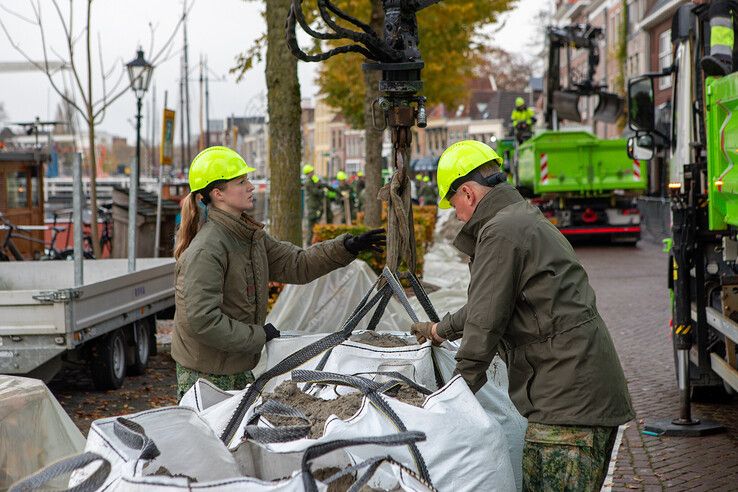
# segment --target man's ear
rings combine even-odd
[[[468,201],[473,201],[475,197],[474,191],[472,187],[467,183],[464,183],[459,190],[459,192],[462,193],[463,200],[464,199]]]

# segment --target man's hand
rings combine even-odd
[[[267,324],[263,326],[263,327],[266,337],[266,341],[268,342],[273,339],[281,337],[281,332],[275,327],[270,323]]]
[[[440,345],[445,340],[437,334],[437,323],[429,322],[419,322],[413,324],[411,328],[411,334],[415,335],[419,343],[422,344],[429,340],[436,346]]]
[[[369,250],[381,253],[383,248],[386,244],[386,231],[380,228],[369,231],[358,236],[348,235],[344,241],[344,245],[347,250],[354,255],[358,255],[360,252]]]

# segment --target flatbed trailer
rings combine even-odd
[[[155,315],[174,306],[174,259],[162,259],[137,259],[137,271],[128,273],[126,259],[103,259],[84,262],[84,284],[74,288],[74,262],[0,262],[0,374],[26,375],[48,380],[56,374],[65,360],[89,364],[93,380],[99,389],[121,387],[126,373],[143,373],[150,355],[155,352]]]

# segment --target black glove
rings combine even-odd
[[[386,231],[382,228],[369,231],[358,236],[348,235],[344,240],[344,245],[347,250],[354,255],[358,255],[360,252],[370,250],[381,253],[383,248],[386,244]]]
[[[270,323],[267,324],[263,326],[263,327],[266,337],[266,342],[268,342],[273,339],[281,337],[281,334],[279,330]]]

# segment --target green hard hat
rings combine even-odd
[[[430,182],[430,178],[428,176],[424,176],[422,180],[422,181],[426,183],[429,182]]]
[[[473,140],[465,140],[453,144],[444,151],[439,159],[437,173],[437,184],[440,198],[438,206],[442,209],[449,209],[451,205],[446,196],[455,180],[468,174],[479,167],[494,160],[498,165],[502,165],[503,160],[492,148],[481,142]]]
[[[515,106],[517,107],[526,105],[525,104],[525,100],[521,97],[517,97],[515,100]]]
[[[336,175],[336,179],[341,180],[346,180],[347,178],[347,174],[343,171],[338,171],[338,173]]]
[[[312,182],[317,184],[320,180],[320,179],[317,175],[313,175],[311,178]]]
[[[211,182],[222,180],[227,181],[246,174],[255,171],[255,168],[249,167],[241,156],[236,152],[230,148],[219,146],[215,146],[204,149],[193,160],[189,169],[189,178],[190,190],[194,192],[202,190],[208,186]]]
[[[305,164],[302,169],[302,173],[304,174],[308,174],[314,171],[314,167],[313,166],[309,164]]]

